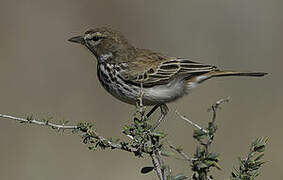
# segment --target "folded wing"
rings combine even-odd
[[[133,61],[128,62],[127,71],[122,71],[120,75],[123,79],[129,83],[134,84],[140,86],[141,82],[144,87],[151,87],[157,85],[166,84],[173,78],[180,77],[184,77],[185,79],[189,79],[194,77],[198,75],[217,70],[216,66],[213,66],[192,61],[188,59],[177,58],[167,57],[157,53],[143,53],[147,55],[142,55],[138,57]]]

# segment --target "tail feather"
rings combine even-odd
[[[213,71],[215,72],[211,72],[212,77],[230,76],[246,76],[257,77],[261,77],[268,74],[264,72],[246,72],[230,71]]]
[[[261,72],[247,72],[231,71],[212,71],[207,73],[194,77],[196,78],[191,79],[192,81],[190,82],[195,82],[200,83],[213,77],[217,77],[230,76],[244,76],[257,77],[261,77],[266,75],[269,73]]]

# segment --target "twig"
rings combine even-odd
[[[136,151],[136,149],[134,148],[128,147],[130,148],[125,148],[120,144],[114,143],[111,141],[110,141],[107,139],[101,136],[96,133],[92,135],[92,137],[101,141],[106,141],[112,149],[120,149],[125,151],[132,152]]]
[[[154,169],[159,179],[160,180],[167,180],[166,173],[165,174],[165,169],[164,169],[162,160],[158,151],[157,150],[155,151],[151,154],[152,161],[154,166]]]
[[[143,107],[143,104],[142,99],[144,94],[143,89],[143,83],[141,83],[140,86],[140,93],[137,99],[138,99],[139,103],[139,106],[142,107]]]
[[[209,132],[197,124],[193,122],[184,116],[182,115],[176,110],[175,113],[182,119],[189,123],[196,128],[204,132],[204,133],[208,133]]]
[[[14,120],[25,123],[35,124],[41,126],[48,126],[58,130],[63,129],[63,130],[66,129],[74,130],[78,128],[77,126],[71,125],[68,126],[63,123],[64,124],[55,124],[48,121],[41,121],[34,119],[30,119],[20,118],[9,115],[4,114],[0,114],[0,117],[3,118]]]
[[[213,104],[209,110],[212,110],[213,114],[212,119],[212,123],[214,123],[216,119],[216,112],[218,108],[219,110],[220,105],[223,103],[229,102],[230,98],[231,97],[226,97],[228,98],[223,98],[219,100],[214,104]]]
[[[171,144],[169,144],[169,147],[174,150],[181,155],[184,159],[185,160],[189,162],[193,161],[192,160],[192,158],[191,158],[185,153],[180,149],[176,147]]]

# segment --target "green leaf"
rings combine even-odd
[[[214,164],[215,166],[218,170],[222,170],[221,166],[217,163]]]
[[[202,130],[196,129],[198,130],[194,130],[193,135],[194,138],[198,140],[200,140],[204,138],[205,135],[206,137],[207,133],[206,133]]]
[[[204,163],[208,166],[214,166],[214,165],[216,162],[212,160],[203,160],[203,164]]]
[[[154,132],[149,133],[153,136],[161,137],[165,137],[166,135],[165,134],[160,132],[161,133]]]
[[[73,133],[75,134],[79,132],[79,129],[77,128],[75,129],[73,129],[72,132]]]
[[[161,151],[161,155],[164,156],[168,157],[176,155],[172,152]]]
[[[188,178],[188,177],[182,174],[178,174],[180,175],[176,175],[174,178],[174,180],[184,180]]]
[[[95,150],[96,149],[95,146],[89,146],[88,149],[91,150]]]
[[[254,147],[254,151],[259,152],[264,152],[265,150],[265,145],[262,145]]]
[[[154,168],[155,167],[146,166],[148,167],[144,167],[141,169],[141,173],[144,174],[151,172]]]
[[[201,162],[197,163],[197,165],[198,169],[207,168],[208,167],[205,163]]]
[[[219,160],[219,158],[220,154],[218,153],[209,153],[207,157],[207,159],[218,162]]]
[[[261,154],[255,158],[255,161],[257,161],[261,159],[264,155],[265,154]]]

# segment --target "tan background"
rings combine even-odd
[[[223,172],[214,171],[218,179],[224,179],[228,177],[237,157],[247,152],[249,143],[258,136],[269,136],[270,140],[266,155],[267,163],[264,167],[260,179],[283,179],[282,162],[283,143],[282,138],[283,132],[282,110],[283,100],[282,92],[283,44],[283,5],[282,0],[169,0],[142,1],[124,0],[81,0],[52,0],[47,1],[41,0],[0,0],[0,112],[18,116],[33,114],[40,118],[50,115],[67,120],[74,124],[80,121],[95,121],[99,132],[106,136],[122,136],[120,132],[122,126],[130,122],[130,118],[134,111],[133,107],[120,102],[113,98],[102,89],[96,77],[96,60],[88,51],[75,44],[67,42],[68,38],[82,33],[90,27],[110,25],[124,33],[132,43],[140,47],[153,49],[174,56],[187,57],[228,69],[264,71],[271,73],[265,78],[260,79],[248,78],[229,78],[215,79],[205,83],[197,89],[189,96],[169,105],[171,111],[162,127],[169,135],[169,139],[177,144],[183,144],[188,154],[193,152],[195,144],[192,138],[192,128],[173,114],[175,108],[204,126],[210,115],[206,111],[209,105],[220,98],[230,96],[233,100],[224,107],[218,115],[219,130],[213,148],[221,153]],[[82,144],[77,136],[59,133],[50,129],[33,126],[27,126],[8,120],[0,119],[0,179],[43,180],[78,180],[95,179],[99,180],[122,179],[156,179],[154,175],[140,175],[140,168],[151,163],[150,159],[139,159],[130,154],[118,151],[109,152],[91,152]],[[183,172],[190,176],[191,170],[183,161],[168,160],[176,173]]]

